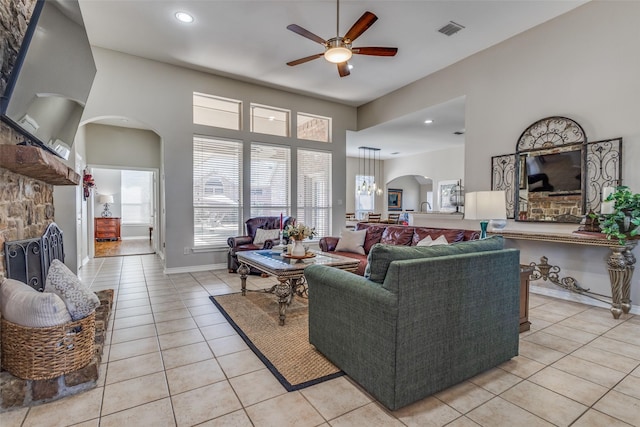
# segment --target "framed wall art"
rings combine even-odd
[[[456,212],[456,207],[454,203],[452,203],[451,197],[458,186],[459,186],[460,182],[459,180],[446,180],[438,182],[438,203],[440,212]]]
[[[388,189],[388,211],[402,211],[402,199],[403,189]]]

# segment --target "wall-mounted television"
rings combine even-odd
[[[532,192],[569,193],[580,193],[582,186],[582,154],[581,150],[575,150],[548,154],[530,155],[526,158],[526,172],[528,191]]]
[[[78,2],[77,0],[38,0],[28,27],[4,94],[1,99],[0,110],[2,120],[20,132],[37,145],[66,159],[75,136],[96,72],[96,68]]]

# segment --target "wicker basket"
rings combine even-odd
[[[58,326],[39,328],[21,326],[3,319],[1,321],[1,340],[2,353],[1,362],[2,368],[19,378],[30,380],[38,380],[55,378],[83,367],[89,363],[94,355],[95,327],[95,311],[83,319]]]

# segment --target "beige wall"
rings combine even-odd
[[[488,190],[491,182],[490,165],[491,156],[515,152],[517,138],[525,128],[541,118],[558,115],[572,118],[583,126],[590,141],[619,137],[623,137],[623,183],[640,192],[640,169],[636,167],[640,160],[640,57],[640,26],[636,23],[640,12],[640,1],[594,1],[424,78],[359,108],[358,113],[359,128],[363,129],[460,96],[466,96],[466,144],[464,154],[464,182],[467,191]],[[510,245],[520,248],[522,262],[537,262],[545,254],[551,262],[562,266],[562,275],[574,276],[582,286],[604,294],[610,294],[609,281],[604,262],[609,251],[570,245],[550,245],[511,241]],[[576,226],[535,223],[510,222],[508,228],[536,231],[559,232],[576,230]],[[640,301],[640,275],[636,274],[632,283],[632,300]],[[385,167],[388,174],[394,169],[388,163]]]
[[[251,142],[255,141],[331,151],[333,159],[333,195],[334,199],[333,222],[334,227],[344,222],[346,151],[346,131],[356,128],[356,108],[291,93],[152,61],[95,47],[94,55],[98,71],[83,118],[87,122],[100,117],[126,117],[144,123],[161,137],[163,174],[166,189],[160,193],[166,211],[165,242],[166,267],[175,271],[225,264],[227,251],[223,248],[215,252],[191,252],[185,255],[182,249],[193,247],[192,160],[192,140],[195,133]],[[235,131],[192,124],[192,92],[207,93],[243,101],[243,116],[248,118],[249,102],[292,110],[292,125],[295,129],[295,114],[299,111],[333,118],[333,142],[328,144],[296,139],[253,134],[249,130]],[[245,207],[250,194],[245,194]],[[291,185],[295,188],[294,175]]]

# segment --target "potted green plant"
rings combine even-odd
[[[621,245],[625,244],[627,239],[636,237],[640,232],[640,194],[635,194],[626,186],[618,186],[615,191],[608,196],[603,202],[614,202],[612,213],[601,214],[599,219],[601,231],[606,234],[608,239],[617,239]]]

